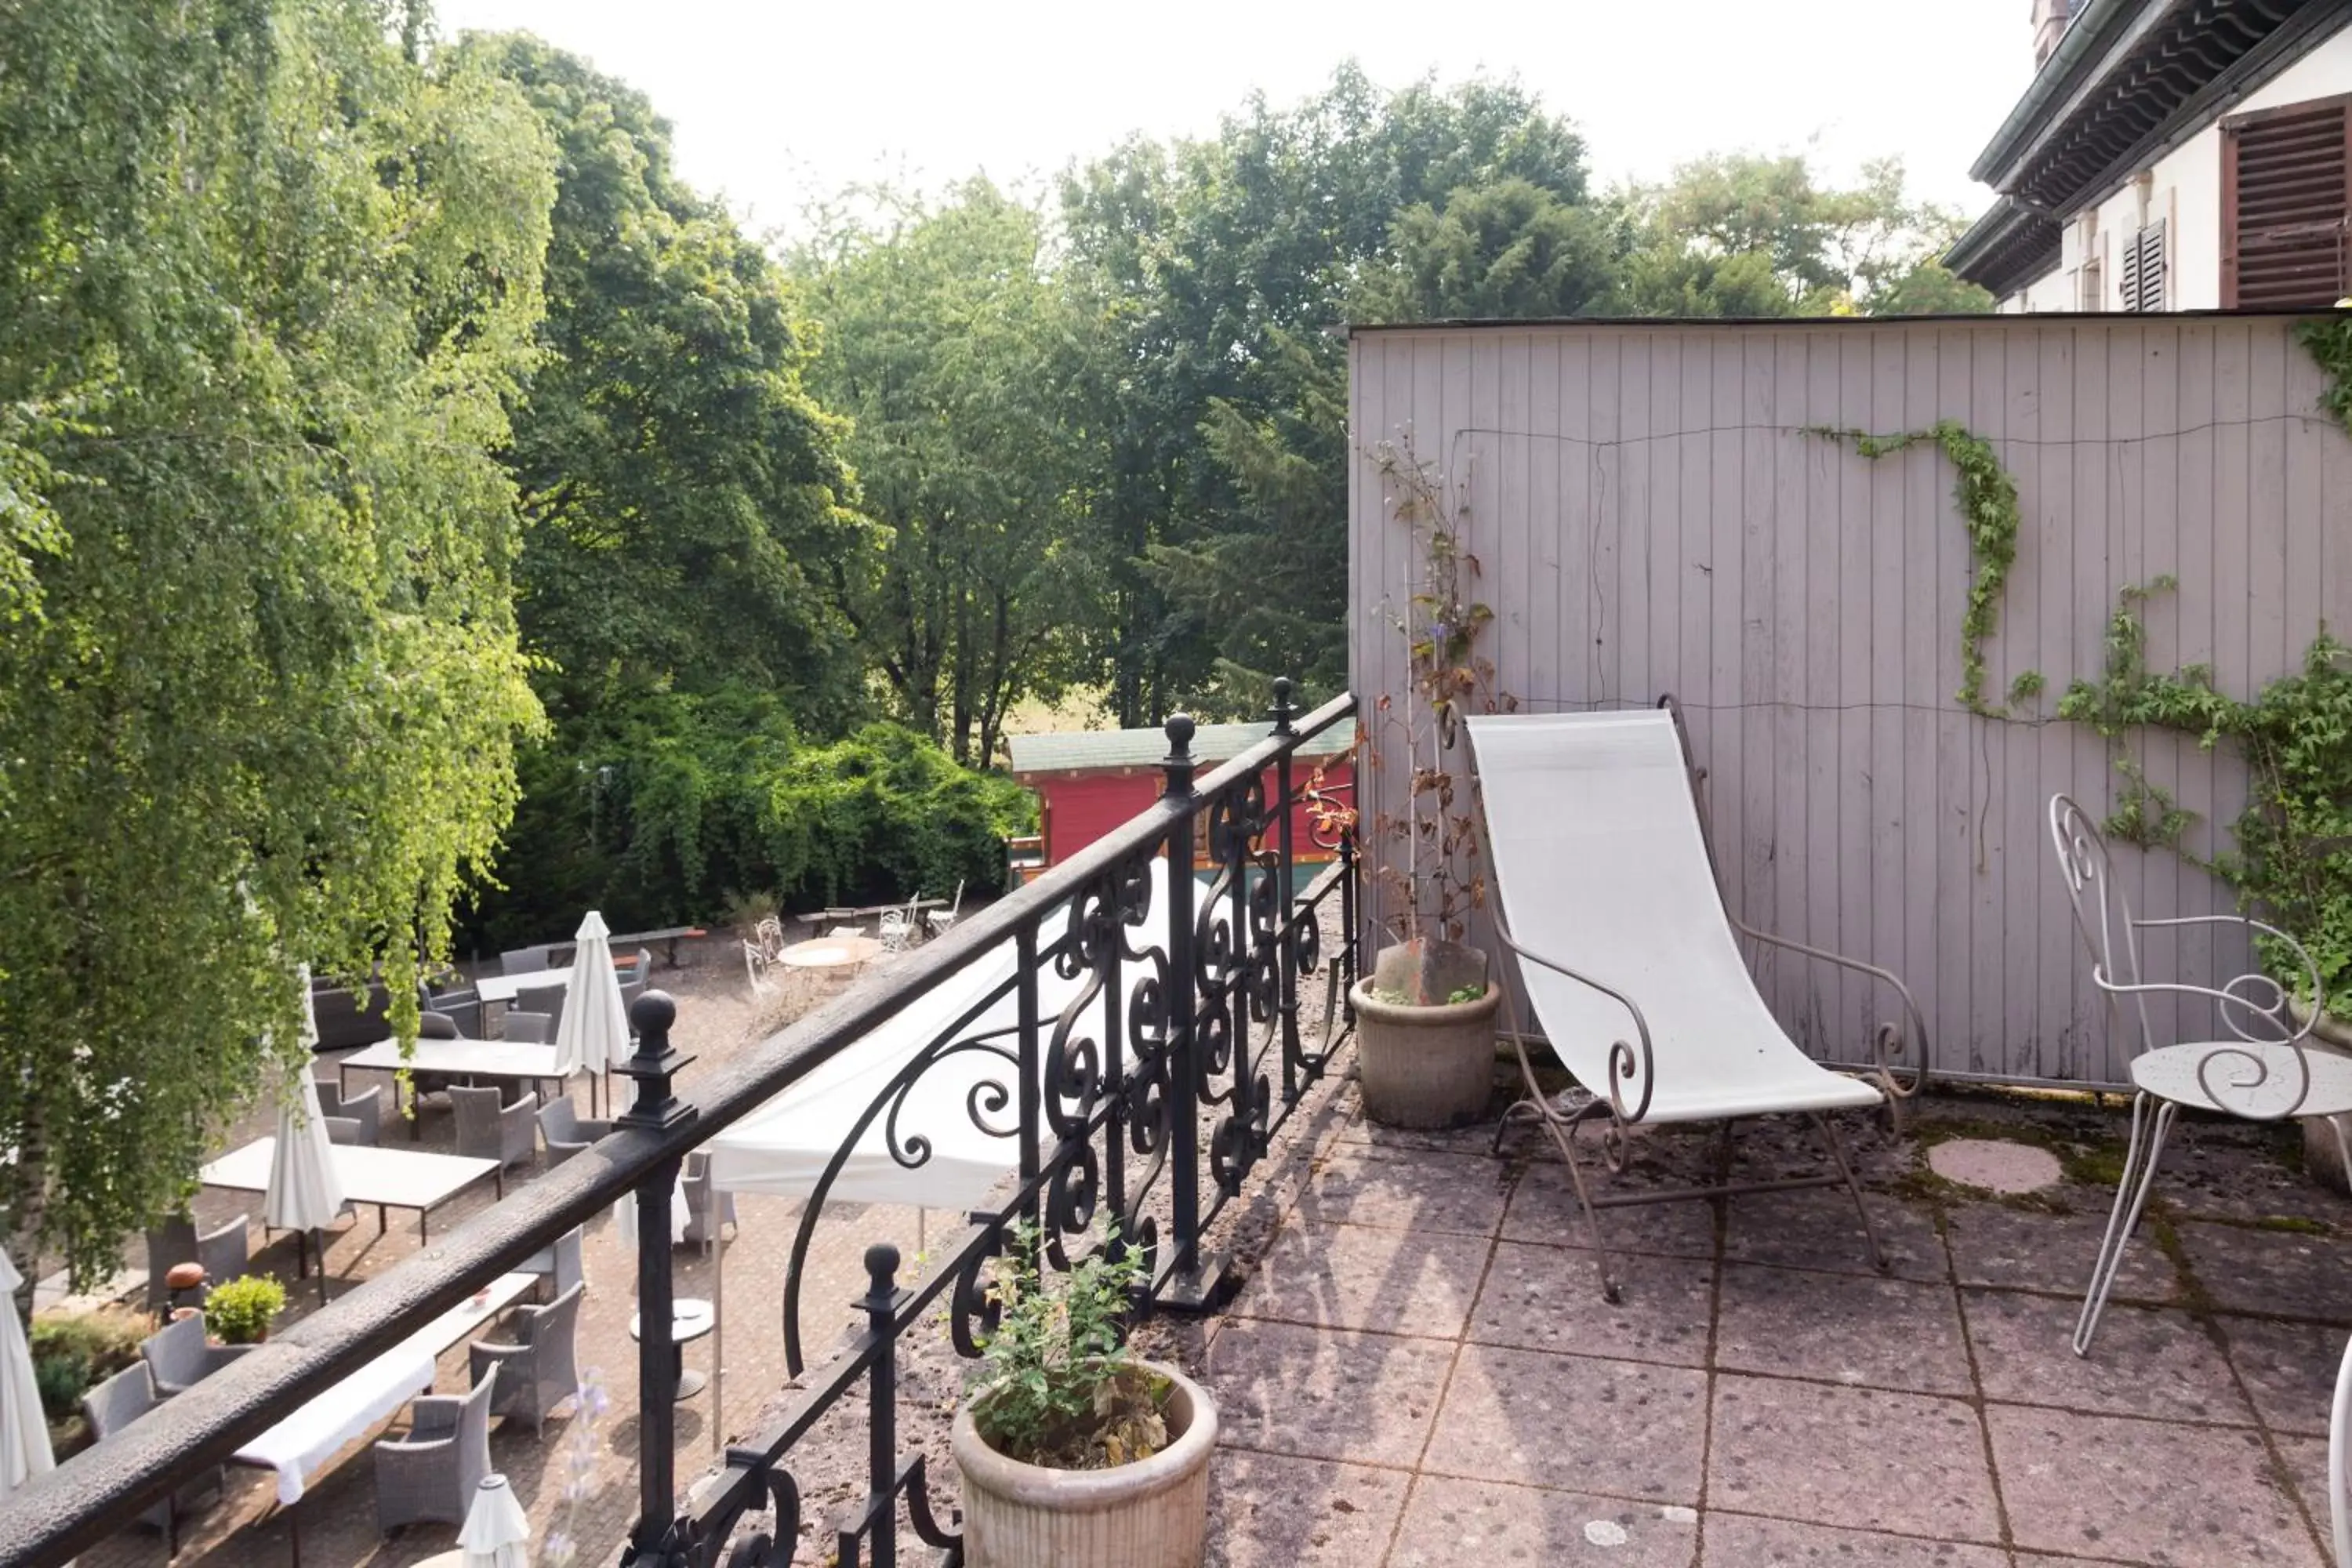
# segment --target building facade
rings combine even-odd
[[[2352,291],[2352,5],[2334,0],[2037,0],[2032,18],[2038,75],[1970,172],[2001,194],[1947,257],[1954,271],[1993,290],[2004,313],[2326,308]]]

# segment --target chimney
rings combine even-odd
[[[2032,0],[2033,48],[2037,70],[2047,62],[2065,33],[2073,12],[2076,9],[2079,0]]]

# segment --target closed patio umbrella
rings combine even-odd
[[[280,1092],[276,1140],[264,1205],[264,1225],[269,1228],[290,1229],[309,1236],[318,1258],[321,1304],[327,1300],[326,1268],[317,1233],[334,1221],[344,1206],[344,1197],[334,1164],[331,1142],[314,1081],[306,1066],[295,1068]]]
[[[495,1473],[483,1477],[457,1538],[461,1551],[460,1568],[528,1568],[527,1545],[530,1536],[530,1521],[504,1475]]]
[[[54,1469],[54,1460],[25,1331],[10,1299],[0,1309],[0,1500],[36,1477]],[[0,1297],[12,1298],[22,1284],[22,1277],[5,1254],[0,1254]]]
[[[583,1070],[591,1075],[592,1110],[597,1079],[613,1065],[629,1054],[629,1025],[611,953],[609,931],[599,911],[590,910],[580,926],[555,1044],[558,1070],[565,1075]]]

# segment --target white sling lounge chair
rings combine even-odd
[[[1594,1210],[1606,1206],[1843,1184],[1853,1194],[1874,1265],[1886,1267],[1860,1191],[1827,1111],[1890,1106],[1923,1087],[1927,1057],[1924,1021],[1904,984],[1887,971],[1752,930],[1729,914],[1719,893],[1696,796],[1703,773],[1692,767],[1671,697],[1656,710],[1468,718],[1499,906],[1493,910],[1500,939],[1517,955],[1536,1022],[1555,1053],[1591,1098],[1547,1096],[1528,1058],[1525,1031],[1510,1029],[1526,1088],[1496,1137],[1523,1119],[1544,1126],[1564,1158],[1586,1219],[1606,1299],[1619,1296]],[[1836,1173],[1596,1197],[1589,1192],[1571,1143],[1580,1125],[1604,1121],[1603,1156],[1622,1169],[1624,1130],[1639,1124],[1723,1121],[1788,1112],[1810,1116],[1827,1145]],[[1874,976],[1893,988],[1911,1026],[1908,1036],[1890,1022],[1875,1037],[1877,1064],[1866,1079],[1831,1070],[1808,1058],[1786,1035],[1756,990],[1734,932]],[[1909,1084],[1898,1084],[1888,1058],[1904,1054],[1914,1063]]]

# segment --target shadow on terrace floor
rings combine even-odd
[[[1971,1097],[1932,1101],[1900,1144],[1857,1121],[1847,1124],[1893,1268],[1872,1271],[1849,1196],[1829,1189],[1603,1212],[1625,1289],[1621,1307],[1604,1302],[1558,1158],[1525,1133],[1492,1157],[1490,1126],[1454,1134],[1398,1134],[1345,1116],[1233,1310],[1206,1335],[1205,1373],[1223,1413],[1210,1560],[1228,1567],[1532,1563],[1685,1568],[1837,1563],[1888,1568],[2050,1568],[2063,1563],[2323,1568],[2327,1407],[2352,1307],[2344,1281],[2352,1208],[2296,1172],[2294,1130],[2185,1123],[2158,1183],[2163,1206],[2135,1241],[2091,1358],[2076,1360],[2068,1342],[2106,1211],[2123,1121],[2113,1110]],[[1925,1149],[1953,1136],[2008,1136],[2059,1153],[2066,1175],[2028,1198],[1995,1201],[1928,1174]],[[1743,1170],[1778,1174],[1819,1168],[1823,1156],[1803,1122],[1745,1123],[1736,1143]],[[1682,1183],[1705,1170],[1711,1134],[1696,1129],[1646,1136],[1623,1183]]]

